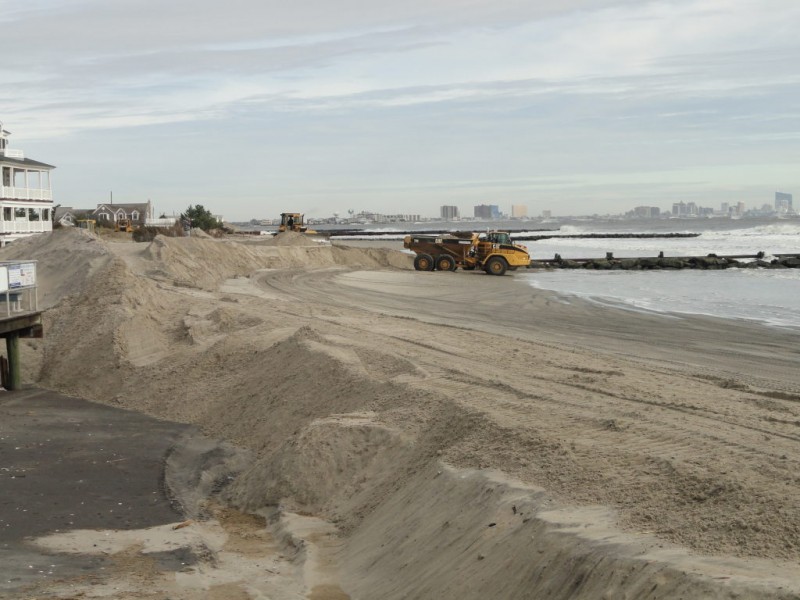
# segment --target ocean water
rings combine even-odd
[[[516,277],[528,285],[598,302],[641,311],[711,315],[724,318],[753,320],[771,326],[800,328],[800,269],[775,270],[761,269],[730,269],[709,271],[693,270],[667,271],[597,271],[569,270],[517,272]],[[582,258],[605,257],[607,251],[616,257],[655,256],[663,250],[665,256],[686,256],[716,254],[754,254],[762,250],[768,257],[773,253],[800,253],[800,222],[762,224],[726,229],[711,221],[705,231],[699,223],[692,230],[701,234],[694,238],[636,239],[554,239],[526,243],[533,258],[552,258],[556,252],[564,258]],[[562,227],[560,233],[599,233],[605,230],[589,225]],[[644,233],[650,230],[629,225],[629,231]],[[683,232],[679,225],[670,231]]]

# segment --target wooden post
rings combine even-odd
[[[8,368],[8,359],[4,356],[0,356],[0,385],[5,389],[7,389],[8,383],[8,375],[9,377]]]
[[[21,388],[21,376],[19,346],[19,333],[9,333],[6,337],[6,341],[9,373],[7,390],[15,390]]]

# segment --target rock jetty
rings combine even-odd
[[[530,268],[545,269],[583,269],[606,270],[661,270],[700,269],[715,270],[733,268],[744,268],[751,269],[760,268],[777,269],[800,268],[800,255],[778,255],[768,258],[762,251],[755,255],[720,256],[713,254],[705,256],[677,257],[664,257],[663,253],[656,257],[614,258],[611,252],[604,258],[592,258],[566,259],[557,254],[554,259],[531,261]]]

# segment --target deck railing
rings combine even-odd
[[[4,221],[0,219],[0,233],[6,234],[21,233],[40,233],[52,231],[52,223],[48,220],[31,221],[25,220]]]
[[[0,186],[0,198],[5,199],[38,200],[52,200],[52,192],[50,189],[38,188],[28,188],[4,186]]]

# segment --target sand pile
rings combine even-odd
[[[265,242],[239,243],[208,238],[173,238],[158,236],[140,255],[149,261],[144,267],[148,277],[191,287],[215,290],[224,279],[239,276],[247,276],[260,269],[313,268],[340,266],[346,267],[383,268],[387,267],[411,268],[412,259],[403,253],[382,249],[374,249],[366,252],[356,249],[330,246],[311,241],[300,233],[287,232]]]
[[[81,229],[69,227],[58,230],[54,235],[37,236],[19,240],[3,249],[2,254],[3,260],[25,260],[33,258],[38,260],[37,269],[40,307],[46,309],[56,305],[66,296],[82,294],[90,278],[112,260],[113,256],[106,244],[93,234]]]
[[[292,233],[264,242],[244,243],[202,238],[157,238],[151,244],[105,243],[71,230],[38,237],[1,253],[43,260],[39,278],[51,273],[45,338],[24,348],[42,367],[29,380],[52,389],[200,426],[208,435],[230,441],[252,453],[238,478],[212,486],[227,501],[252,511],[273,507],[322,517],[336,524],[342,538],[326,559],[355,597],[545,598],[654,597],[762,598],[782,596],[762,583],[783,573],[777,563],[693,562],[664,539],[688,543],[697,551],[797,560],[797,510],[790,506],[794,403],[772,398],[784,420],[742,412],[724,423],[749,423],[734,441],[705,416],[695,422],[675,403],[692,394],[694,408],[708,400],[710,415],[722,405],[744,411],[752,399],[746,390],[729,389],[654,367],[505,335],[432,325],[404,316],[421,314],[419,287],[403,300],[404,280],[396,276],[386,305],[359,306],[373,273],[358,280],[340,274],[360,274],[359,269],[384,269],[394,277],[410,267],[410,256],[389,250],[331,247]],[[432,303],[451,315],[453,298],[465,299],[457,310],[468,311],[478,297],[495,307],[508,295],[512,312],[521,305],[512,278],[415,273],[438,288],[450,282],[470,281]],[[766,422],[775,428],[774,447],[762,454],[757,444]],[[735,473],[713,471],[730,454],[738,461]],[[744,587],[721,588],[713,577],[733,579]],[[492,324],[478,311],[456,317]],[[511,473],[527,483],[509,481],[486,467]],[[607,508],[585,506],[601,501],[623,512],[621,518]],[[613,528],[622,521],[637,533],[621,534]],[[739,492],[759,487],[757,500]],[[759,581],[757,593],[741,582]]]
[[[323,240],[313,238],[298,232],[290,231],[285,231],[277,234],[266,241],[266,245],[279,246],[318,246]]]

